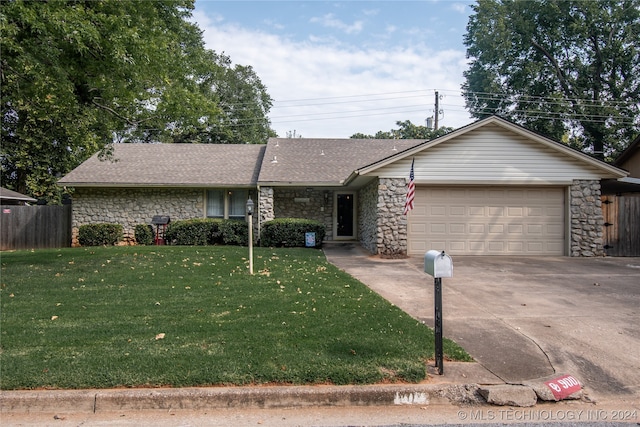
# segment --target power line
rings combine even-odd
[[[279,115],[268,117],[272,124],[288,123],[300,121],[316,121],[337,120],[371,116],[390,115],[432,111],[433,107],[426,99],[426,95],[436,91],[433,89],[415,89],[417,90],[347,95],[331,97],[289,99],[275,102],[270,111],[279,111]],[[570,111],[549,111],[545,109],[530,109],[508,108],[516,104],[523,105],[545,105],[553,107],[566,107],[568,102],[584,103],[585,108],[600,107],[625,108],[638,111],[640,116],[640,104],[636,102],[605,100],[598,101],[580,98],[564,98],[523,95],[517,95],[518,100],[508,99],[516,95],[500,93],[462,91],[445,89],[438,92],[454,94],[461,99],[467,101],[469,97],[474,97],[479,102],[489,102],[504,101],[504,108],[486,107],[487,114],[503,113],[506,107],[509,113],[524,115],[539,119],[590,122],[605,122],[611,119],[622,125],[640,126],[640,117],[622,115],[588,114]],[[385,107],[377,106],[382,103],[413,98],[425,98],[425,103],[392,105]],[[328,107],[336,105],[361,105],[367,103],[379,104],[372,108],[360,108],[356,110],[335,109]],[[448,111],[462,112],[468,110],[464,106],[446,102],[446,96],[440,106]],[[249,119],[238,121],[230,126],[250,126],[262,122],[262,120]],[[300,113],[300,110],[309,107],[326,107],[332,111]],[[241,108],[252,103],[230,103],[231,108]],[[288,108],[297,108],[296,114],[285,114]]]

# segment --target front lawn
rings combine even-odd
[[[433,331],[378,296],[361,283],[329,264],[320,250],[254,248],[254,276],[248,273],[248,248],[217,246],[213,247],[139,246],[135,247],[101,247],[9,252],[1,254],[2,274],[0,284],[0,389],[62,388],[89,388],[279,383],[304,384],[358,384],[385,381],[420,381],[426,377],[425,362],[433,356]],[[445,357],[457,360],[470,360],[463,350],[445,339]]]

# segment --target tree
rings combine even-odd
[[[379,131],[374,135],[368,135],[360,133],[356,133],[349,138],[353,139],[421,139],[430,140],[446,134],[452,131],[454,129],[447,127],[442,127],[436,130],[433,130],[427,127],[413,124],[409,119],[405,121],[397,121],[396,123],[399,127],[399,129],[392,129],[389,131]]]
[[[568,142],[575,147],[600,157],[610,157],[621,151],[640,131],[640,0],[604,0],[600,1],[566,0],[480,0],[473,7],[475,14],[471,15],[464,40],[471,67],[464,73],[465,81],[463,88],[467,106],[473,117],[482,118],[492,114],[497,114],[552,138]]]
[[[271,133],[267,114],[271,106],[271,99],[256,74],[248,66],[232,66],[229,58],[204,48],[201,31],[188,21],[194,6],[194,0],[123,1],[31,1],[13,0],[0,3],[2,55],[0,59],[2,136],[0,152],[3,186],[40,198],[57,199],[59,191],[55,186],[56,180],[96,152],[102,150],[107,154],[111,142],[187,142],[262,143]]]

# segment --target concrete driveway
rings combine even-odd
[[[453,257],[454,278],[443,280],[443,334],[466,349],[483,367],[505,382],[514,383],[558,373],[569,373],[582,381],[593,399],[604,397],[640,403],[640,258],[498,257],[470,257]],[[386,260],[369,255],[356,244],[326,244],[325,252],[329,261],[361,281],[412,316],[433,326],[433,279],[423,272],[423,258]]]

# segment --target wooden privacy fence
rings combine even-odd
[[[28,249],[71,247],[71,230],[72,204],[58,206],[21,206],[5,205],[1,206],[0,221],[0,250]]]
[[[604,240],[603,242],[606,255],[611,256],[640,256],[640,194],[635,194],[631,193],[623,195],[608,195],[602,196],[602,207],[605,224],[604,229]]]

